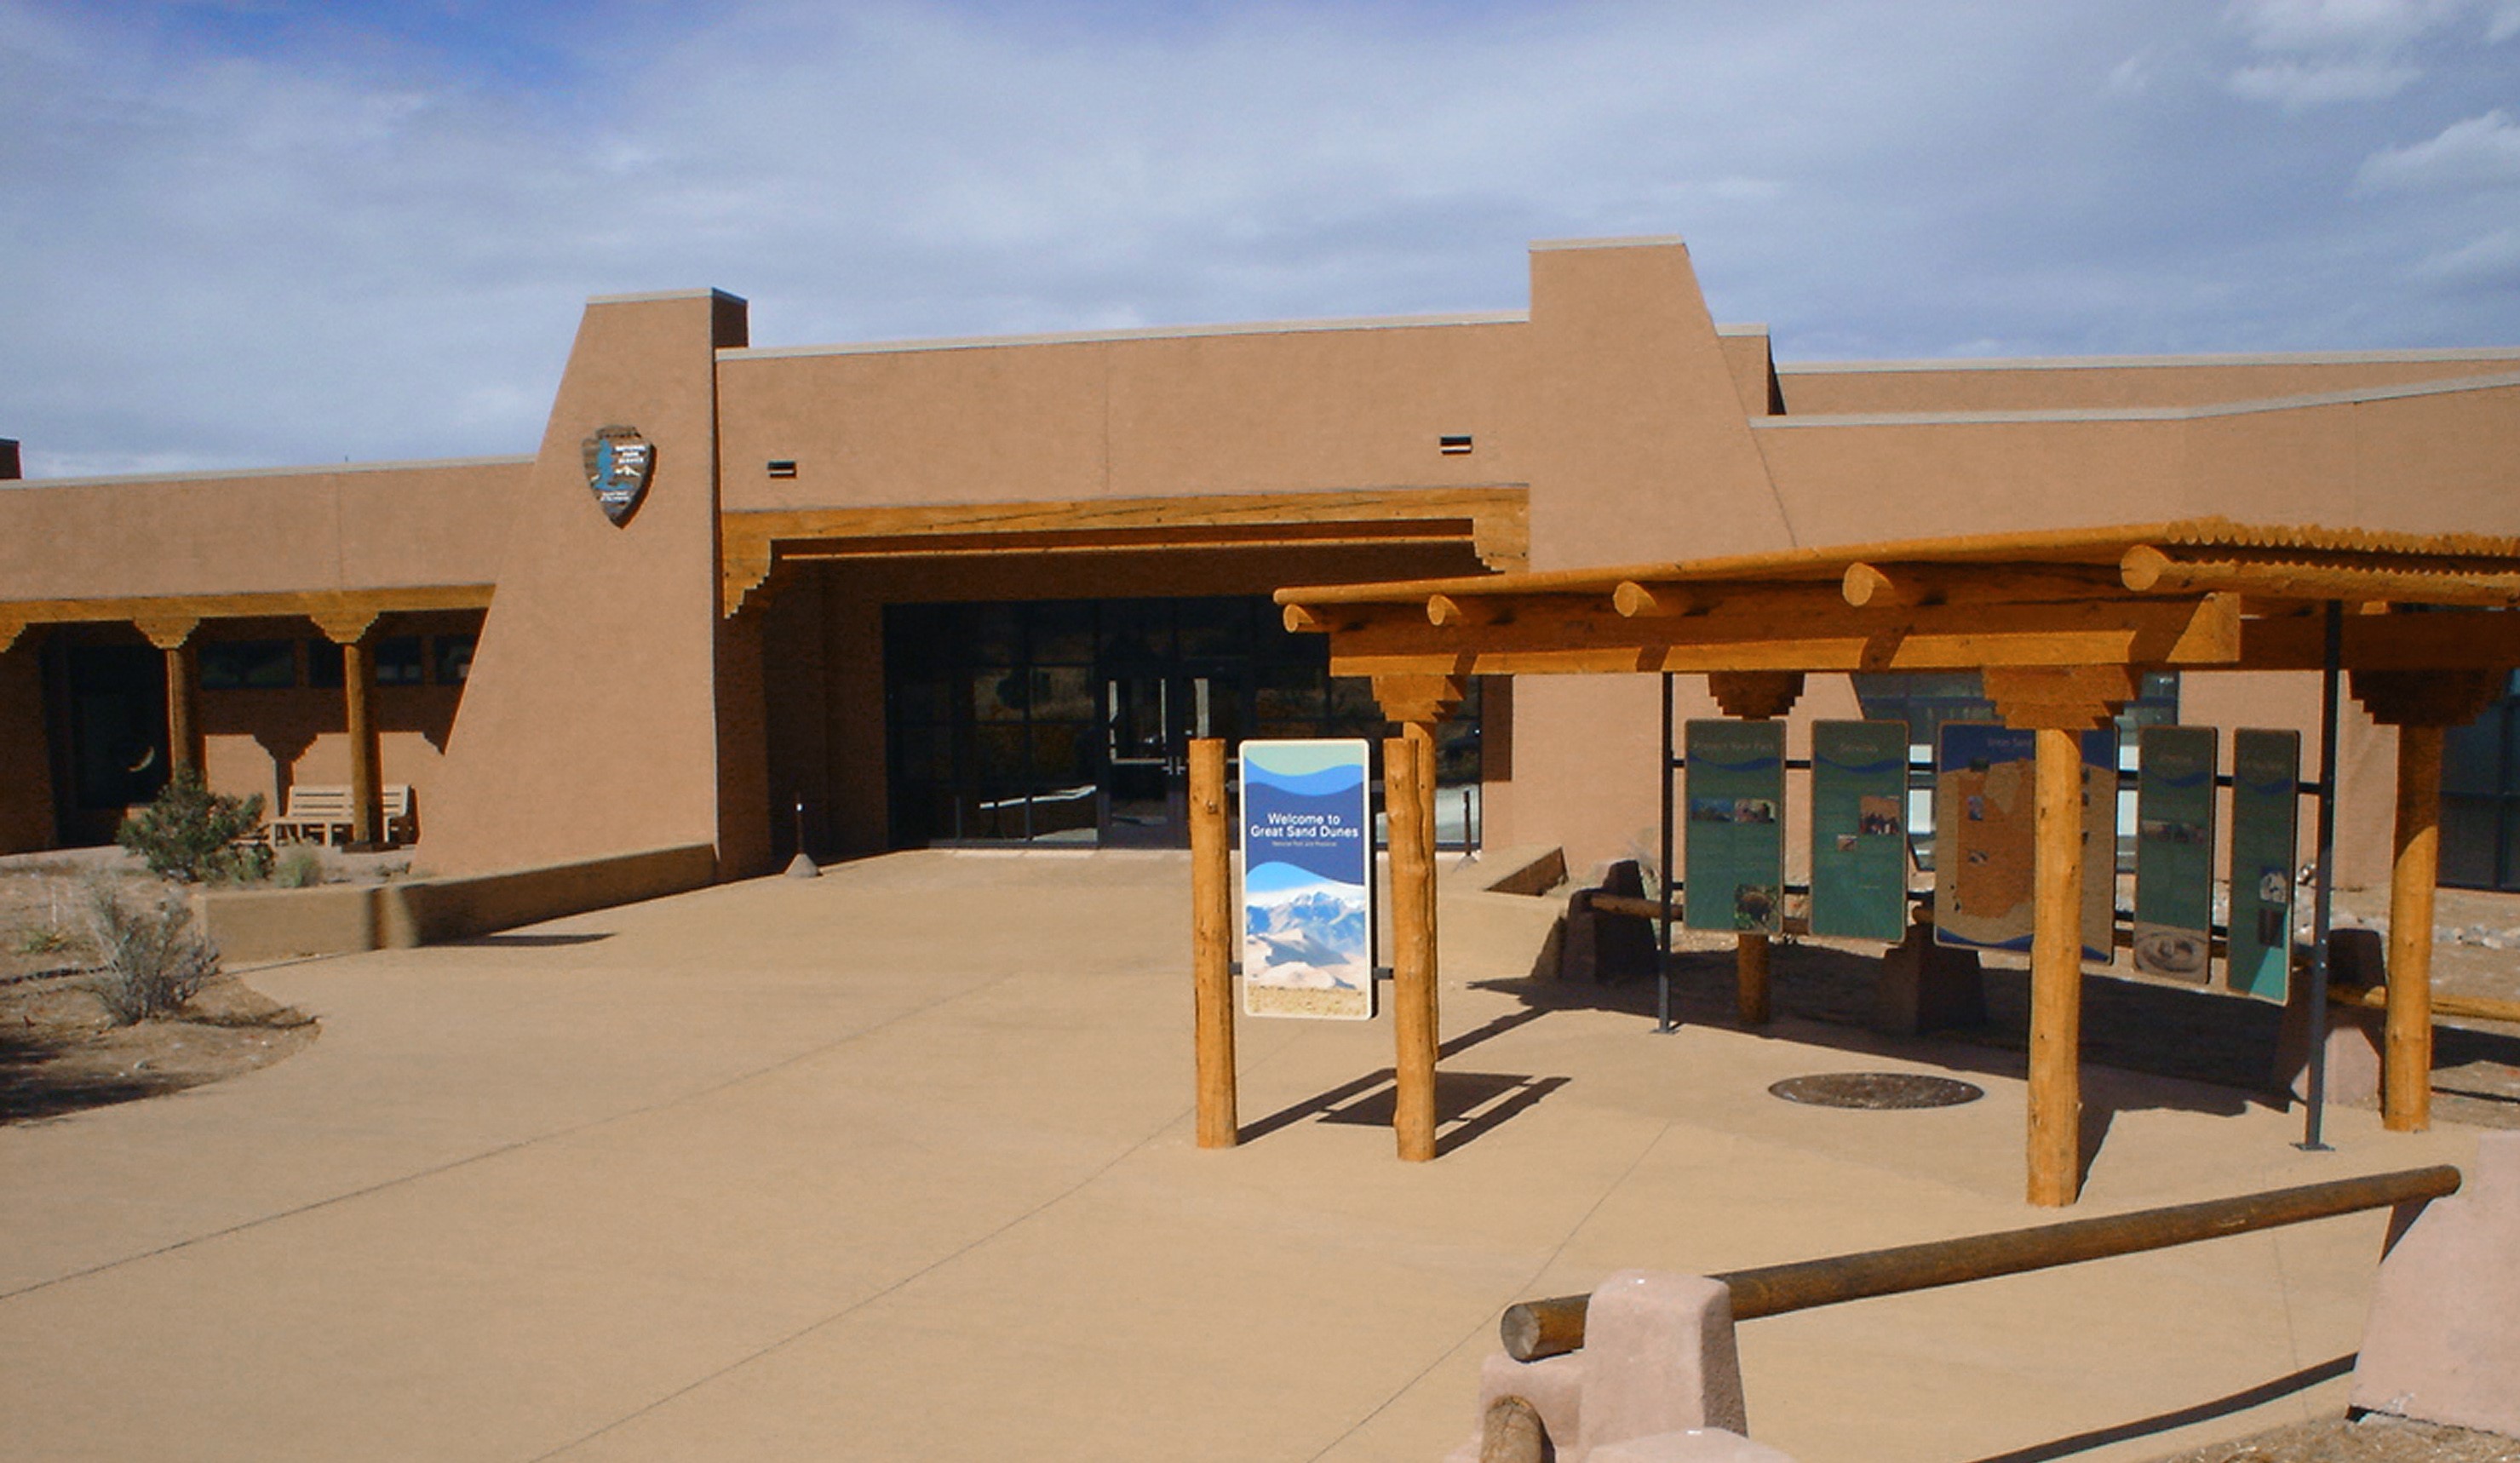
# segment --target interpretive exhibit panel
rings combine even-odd
[[[2227,984],[2233,994],[2280,1003],[2289,998],[2298,819],[2301,738],[2298,732],[2242,729],[2234,732]]]
[[[1907,922],[1907,872],[1906,801],[1909,761],[1908,727],[1904,721],[1818,721],[1813,724],[1811,862],[1812,875],[1811,933],[1896,942],[1903,938]]]
[[[1945,946],[2025,952],[2031,948],[2035,908],[2035,732],[1996,724],[1949,722],[1938,727],[1935,798],[1936,939]],[[2111,959],[2115,907],[2117,753],[2114,729],[2087,732],[2081,736],[2083,807],[2082,944],[2084,960],[2104,964]]]
[[[2118,732],[2113,727],[2083,732],[2081,742],[2083,757],[2083,864],[2082,944],[2085,962],[2107,967],[2114,960],[2119,813]]]
[[[1248,1015],[1370,1019],[1376,1013],[1371,955],[1372,854],[1369,745],[1362,739],[1306,739],[1241,742],[1242,958],[1244,1010]]]
[[[2210,977],[2215,803],[2219,734],[2215,728],[2154,727],[2139,732],[2134,942],[2135,967],[2139,973],[2201,985]]]
[[[1686,726],[1687,801],[1684,904],[1687,928],[1781,934],[1783,874],[1784,724],[1777,721],[1691,720]]]
[[[1935,820],[1936,935],[1938,944],[1964,948],[2026,951],[2030,948],[2034,918],[2035,781],[2035,732],[1995,724],[1948,722],[1937,728]]]

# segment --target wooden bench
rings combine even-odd
[[[346,844],[354,829],[351,788],[343,784],[297,784],[291,787],[284,812],[269,824],[273,844],[310,839],[328,845]],[[412,798],[409,784],[388,784],[381,789],[381,836],[387,845],[408,840],[411,831]]]

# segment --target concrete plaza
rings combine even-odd
[[[1186,859],[1176,855],[932,853],[716,888],[452,946],[272,966],[248,979],[323,1019],[322,1039],[281,1066],[177,1095],[0,1131],[0,1454],[30,1459],[724,1459],[1431,1460],[1468,1435],[1475,1369],[1510,1301],[1581,1290],[1618,1266],[1709,1271],[2025,1224],[2019,1064],[2002,1053],[1783,1021],[1764,1036],[1701,1025],[1662,1037],[1639,1014],[1516,980],[1548,920],[1543,901],[1447,891],[1443,1158],[1408,1167],[1393,1158],[1387,1024],[1240,1023],[1242,1148],[1207,1153],[1192,1146]],[[1810,1463],[2138,1457],[2340,1409],[2385,1219],[2374,1214],[2048,1272],[1745,1323],[1741,1340],[1752,1435]],[[2088,1100],[2108,1119],[2079,1216],[2469,1157],[2472,1130],[2389,1136],[2369,1112],[2332,1111],[2329,1155],[2296,1151],[2300,1116],[2228,1090],[2091,1069]],[[1849,1112],[1789,1105],[1765,1091],[1781,1077],[1850,1068],[1953,1072],[1988,1088],[1981,1102],[1933,1111]]]

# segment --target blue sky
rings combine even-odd
[[[2520,0],[2239,0],[2239,4],[1717,3],[910,4],[424,0],[403,4],[0,2],[0,436],[21,437],[35,476],[530,452],[586,294],[712,285],[749,297],[757,344],[1522,306],[1530,240],[1655,232],[1686,236],[1718,318],[1770,323],[1783,360],[2520,344]]]

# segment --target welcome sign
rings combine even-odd
[[[1369,788],[1369,747],[1363,739],[1246,740],[1240,745],[1243,864],[1242,934],[1243,1009],[1247,1015],[1369,1019],[1376,1013],[1372,961],[1372,827]]]

